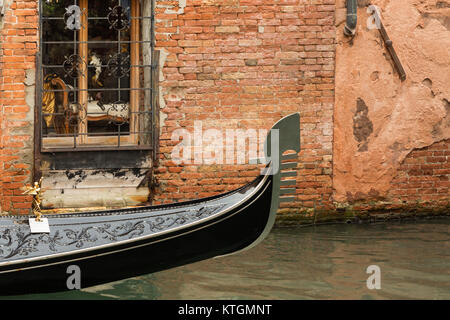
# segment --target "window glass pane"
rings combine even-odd
[[[59,41],[72,42],[76,41],[77,33],[76,31],[65,28],[65,23],[63,19],[55,20],[52,19],[50,20],[45,19],[42,23],[42,35],[46,42],[54,42]],[[59,32],[55,32],[56,29]]]
[[[89,43],[89,70],[88,83],[89,93],[87,113],[88,127],[88,133],[99,133],[103,132],[108,133],[115,132],[123,135],[129,133],[130,101],[130,44],[127,43],[123,44],[118,41],[118,34],[116,34],[116,43],[111,44],[99,43]]]
[[[46,17],[55,17],[62,18],[63,16],[66,12],[66,8],[67,8],[71,5],[72,5],[76,4],[74,0],[42,0],[43,8],[43,16]]]
[[[90,1],[89,4],[89,16],[92,17],[101,17],[106,18],[110,12],[111,11],[110,9],[120,5],[121,2],[123,7],[123,3],[127,2],[129,8],[129,1],[109,0],[111,1]]]

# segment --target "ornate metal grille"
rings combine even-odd
[[[153,49],[153,9],[151,0],[113,0],[105,1],[83,0],[40,0],[40,45],[38,82],[40,89],[38,94],[41,152],[85,150],[125,149],[153,149],[157,136],[157,109],[155,105],[157,57]]]

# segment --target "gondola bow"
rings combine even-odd
[[[0,295],[11,295],[65,291],[72,288],[67,285],[68,272],[73,265],[80,270],[80,283],[83,288],[159,271],[210,258],[230,254],[251,248],[261,242],[271,230],[280,201],[285,201],[283,186],[285,182],[283,169],[293,166],[282,162],[285,151],[291,150],[290,158],[296,160],[296,154],[299,150],[299,115],[295,113],[279,120],[268,133],[265,146],[267,166],[255,180],[236,190],[216,196],[172,204],[90,212],[47,215],[51,233],[31,233],[27,216],[0,216]],[[275,134],[278,139],[272,139]]]

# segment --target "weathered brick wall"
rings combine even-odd
[[[37,1],[5,1],[10,7],[6,8],[0,29],[0,151],[0,179],[1,187],[0,192],[2,212],[17,213],[28,213],[31,206],[31,197],[22,195],[21,187],[26,183],[30,183],[33,165],[34,79],[35,58],[38,42],[38,26]]]
[[[310,208],[329,204],[331,195],[332,127],[334,56],[334,0],[313,1],[296,0],[282,1],[195,1],[156,1],[156,46],[163,51],[162,111],[161,160],[157,175],[162,186],[155,195],[155,202],[182,200],[215,194],[235,188],[258,174],[257,166],[239,165],[190,165],[176,166],[169,157],[175,143],[169,139],[173,130],[179,128],[192,129],[194,120],[202,120],[203,129],[248,128],[267,128],[284,115],[297,111],[301,112],[302,146],[299,162],[298,202],[290,206]],[[34,63],[37,46],[37,1],[11,1],[11,6],[3,18],[2,39],[1,115],[2,119],[2,211],[13,213],[27,212],[31,205],[29,197],[22,197],[20,187],[30,182],[33,160]]]
[[[333,197],[333,146],[336,157],[337,145],[333,138],[333,125],[339,124],[333,113],[335,106],[335,47],[342,25],[335,26],[335,0],[196,0],[162,1],[156,0],[155,15],[155,30],[156,48],[161,51],[161,118],[160,163],[155,174],[160,184],[154,195],[154,203],[164,203],[208,196],[231,190],[249,181],[259,173],[258,166],[245,164],[176,164],[170,156],[179,141],[172,141],[172,133],[181,127],[193,133],[195,121],[201,121],[203,131],[217,129],[224,134],[226,129],[267,129],[282,116],[295,112],[301,112],[301,150],[298,160],[297,196],[295,203],[283,204],[282,211],[291,213],[302,212],[315,221],[321,220],[313,210],[328,210],[341,212],[343,208],[356,211],[400,209],[421,207],[444,208],[449,206],[449,140],[443,140],[425,148],[413,150],[390,177],[394,177],[387,195],[376,191],[347,193],[345,202]],[[23,196],[20,188],[31,181],[33,166],[33,143],[35,84],[35,58],[38,42],[37,0],[27,1],[6,0],[7,9],[0,23],[0,191],[1,212],[28,214],[32,198]],[[352,119],[352,113],[342,113]]]
[[[410,206],[421,206],[444,207],[450,204],[449,198],[450,176],[450,138],[433,144],[427,147],[413,150],[404,160],[397,171],[397,175],[391,183],[391,189],[389,195],[391,201],[395,203],[399,203]]]
[[[282,116],[295,112],[301,112],[301,149],[298,168],[297,202],[285,205],[296,210],[328,207],[331,202],[332,123],[333,119],[335,34],[334,19],[334,0],[283,0],[188,0],[185,6],[177,1],[158,1],[156,3],[156,20],[155,24],[156,48],[162,50],[163,61],[161,89],[162,124],[161,145],[161,165],[158,172],[160,187],[155,197],[155,202],[165,202],[195,198],[219,193],[235,188],[250,180],[258,174],[256,167],[247,165],[177,165],[170,159],[175,142],[171,140],[172,132],[180,127],[193,132],[194,121],[202,120],[203,131],[212,128],[223,130],[227,128],[268,128]]]

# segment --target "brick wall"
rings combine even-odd
[[[38,28],[37,1],[12,1],[10,8],[6,8],[5,15],[2,19],[2,28],[0,28],[0,148],[0,183],[1,211],[12,213],[28,213],[31,206],[31,197],[22,195],[21,186],[31,181],[33,161],[33,134],[34,80],[35,56],[37,50],[38,40],[37,26]]]
[[[441,207],[449,206],[450,168],[450,138],[433,144],[427,147],[413,150],[404,160],[397,171],[397,175],[393,180],[391,184],[391,190],[389,194],[390,199],[395,203],[401,203],[414,206],[418,204],[426,206]]]
[[[155,203],[190,199],[219,193],[240,186],[258,174],[257,166],[241,165],[175,165],[169,157],[175,143],[170,138],[174,129],[181,128],[192,129],[194,120],[202,120],[203,129],[214,128],[221,130],[228,128],[268,128],[282,116],[297,111],[301,112],[302,148],[299,161],[298,202],[290,206],[311,208],[330,204],[331,188],[332,134],[332,116],[334,93],[334,0],[319,0],[315,1],[293,0],[282,1],[244,0],[188,1],[185,7],[179,7],[182,1],[156,1],[156,46],[163,51],[164,60],[161,85],[163,122],[161,138],[161,164],[157,172],[161,187],[155,195]],[[22,197],[20,187],[31,181],[33,154],[34,61],[37,48],[37,1],[14,1],[3,19],[1,59],[2,157],[2,211],[13,213],[26,213],[31,206],[29,197]]]
[[[253,179],[259,173],[258,166],[245,164],[176,164],[171,157],[174,146],[180,142],[171,140],[174,130],[183,128],[193,133],[196,121],[201,121],[203,130],[216,129],[223,133],[228,129],[267,129],[283,116],[295,112],[301,112],[301,150],[298,161],[297,197],[295,202],[283,205],[284,212],[311,212],[315,209],[335,209],[332,200],[333,122],[336,29],[334,24],[335,0],[206,0],[162,1],[156,0],[155,36],[157,49],[161,50],[161,117],[160,164],[155,173],[160,184],[154,195],[154,203],[164,203],[208,196],[231,190]],[[32,198],[23,196],[20,188],[26,183],[30,183],[33,169],[34,88],[35,58],[38,42],[37,1],[9,1],[0,25],[0,199],[2,212],[17,213],[29,213]],[[369,198],[353,198],[354,210],[362,200],[361,210],[381,209],[414,206],[418,203],[441,208],[449,205],[449,140],[445,140],[428,147],[412,151],[399,167],[388,194],[379,194],[375,189]]]
[[[155,197],[156,203],[195,198],[220,193],[237,187],[250,180],[258,174],[257,167],[246,165],[176,165],[170,158],[175,142],[171,140],[172,132],[181,127],[193,132],[194,121],[202,121],[203,130],[214,128],[222,131],[228,128],[270,128],[273,123],[285,115],[295,112],[301,112],[301,151],[299,156],[297,202],[285,205],[295,210],[328,206],[331,202],[332,125],[333,117],[335,32],[334,21],[334,0],[286,0],[282,1],[268,0],[188,0],[185,7],[178,7],[178,1],[156,1],[156,20],[155,25],[156,47],[164,52],[161,88],[162,125],[161,144],[161,164],[157,174],[161,186]]]

